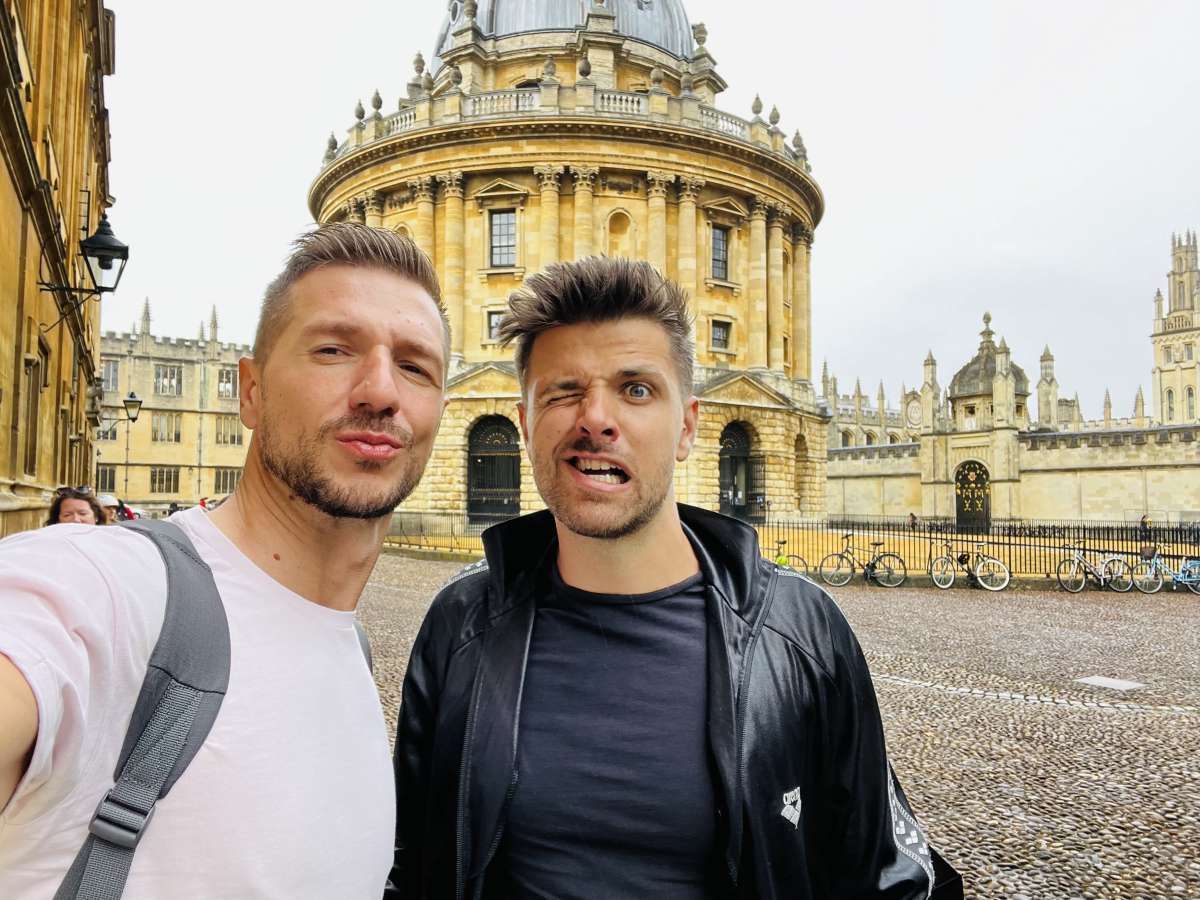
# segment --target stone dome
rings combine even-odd
[[[585,25],[588,11],[594,0],[478,0],[477,26],[483,35],[490,38],[549,31],[570,31]],[[604,5],[615,14],[615,29],[618,34],[639,40],[664,50],[681,59],[689,58],[695,49],[692,29],[681,0],[606,0]],[[435,46],[435,69],[439,67],[441,54],[452,45],[452,31],[463,22],[464,14],[462,0],[450,0]]]
[[[993,340],[993,333],[990,328],[991,315],[984,315],[985,328],[981,334],[982,340],[977,354],[953,376],[948,389],[949,399],[984,396],[990,396],[993,391],[993,381],[997,368],[997,347]],[[1010,361],[1010,365],[1015,381],[1015,396],[1029,396],[1029,381],[1023,369]]]

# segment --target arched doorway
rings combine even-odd
[[[724,514],[748,520],[762,517],[766,511],[765,480],[765,459],[752,454],[752,440],[749,432],[743,423],[734,422],[726,426],[721,435],[719,464],[720,510]]]
[[[520,444],[517,429],[509,420],[501,416],[488,416],[479,420],[470,431],[468,443],[468,519],[473,523],[499,521],[520,515]]]
[[[959,466],[955,475],[955,498],[957,531],[965,533],[980,533],[988,531],[990,527],[990,477],[987,469],[982,463],[975,461],[967,461]]]
[[[796,437],[794,451],[794,481],[795,509],[801,510],[804,497],[805,487],[809,466],[807,441],[804,435],[800,434]]]

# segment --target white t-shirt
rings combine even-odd
[[[155,813],[136,852],[124,900],[275,898],[291,900],[378,900],[393,859],[395,804],[393,775],[381,705],[353,628],[353,614],[321,607],[284,588],[244,556],[198,508],[174,516],[212,570],[228,616],[232,654],[228,692],[207,740]],[[96,806],[111,785],[124,734],[164,617],[166,578],[160,555],[150,540],[120,527],[60,525],[0,541],[0,651],[14,662],[33,689],[39,712],[38,736],[29,769],[0,818],[0,899],[51,898],[82,844]]]

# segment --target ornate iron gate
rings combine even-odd
[[[720,510],[723,514],[746,519],[751,509],[752,470],[750,453],[751,441],[746,429],[738,423],[731,423],[723,430],[720,441],[719,472]]]
[[[990,477],[985,465],[976,461],[967,461],[957,468],[955,477],[956,525],[959,532],[968,533],[986,533],[990,527]]]
[[[518,432],[509,420],[500,416],[489,416],[479,421],[470,431],[468,457],[468,518],[471,523],[483,523],[507,519],[520,514],[520,446]]]

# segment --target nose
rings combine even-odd
[[[577,428],[580,435],[594,438],[602,438],[614,442],[620,435],[613,401],[603,391],[593,390],[587,392],[580,404],[577,422]]]
[[[367,412],[378,415],[394,416],[400,409],[400,391],[389,348],[380,346],[373,349],[364,356],[356,374],[356,381],[349,398],[349,404],[353,410]]]

